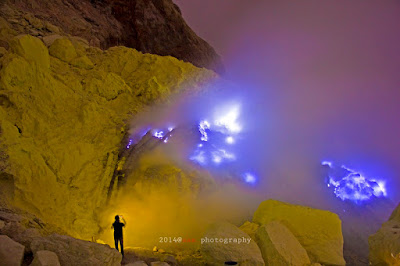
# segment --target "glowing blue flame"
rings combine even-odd
[[[231,136],[229,136],[225,139],[226,143],[231,144],[233,144],[235,141],[233,137]]]
[[[219,111],[217,116],[213,124],[217,127],[219,127],[227,133],[236,134],[240,132],[241,132],[242,127],[241,126],[237,121],[239,117],[240,113],[240,107],[238,104],[231,106],[229,106],[227,110],[225,110],[222,112]]]
[[[245,173],[244,176],[244,181],[247,183],[252,184],[256,183],[257,179],[253,174],[249,173]]]
[[[236,156],[232,151],[228,151],[224,144],[234,145],[235,141],[233,135],[237,135],[241,130],[241,126],[238,122],[240,111],[239,104],[228,105],[216,112],[214,122],[211,124],[209,119],[204,119],[199,122],[198,127],[200,134],[200,141],[204,142],[196,145],[197,147],[190,158],[193,161],[203,166],[204,166],[211,162],[216,166],[226,162],[231,162],[236,160]],[[212,145],[205,145],[205,142],[210,142]]]
[[[377,181],[374,179],[370,179],[366,177],[360,173],[349,168],[343,165],[338,168],[333,167],[333,163],[331,162],[325,161],[321,164],[329,167],[329,171],[327,183],[327,187],[332,187],[335,195],[343,201],[348,200],[358,203],[376,198],[382,197],[386,197],[387,194],[385,186],[385,182],[381,181]]]
[[[232,153],[226,152],[228,151],[221,149],[216,150],[211,152],[212,157],[212,161],[216,164],[220,164],[224,159],[226,159],[230,161],[232,161],[236,159],[236,156]]]
[[[153,134],[154,137],[161,139],[165,136],[164,131],[155,131]]]
[[[190,160],[194,161],[203,166],[207,164],[207,159],[205,155],[205,151],[202,151],[196,150],[192,156],[191,155]]]
[[[130,148],[133,143],[133,140],[131,139],[129,139],[129,141],[126,147],[128,150]]]
[[[208,141],[208,137],[207,130],[211,129],[210,128],[210,125],[208,121],[204,120],[202,120],[199,124],[198,129],[199,127],[199,131],[201,134],[201,141]]]

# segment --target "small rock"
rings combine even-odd
[[[46,21],[45,23],[44,21],[44,27],[49,31],[55,33],[60,33],[60,29],[56,26]]]
[[[170,255],[169,255],[163,260],[166,262],[170,264],[171,265],[177,265],[177,262],[174,256]]]
[[[53,43],[49,48],[49,52],[51,56],[55,57],[65,62],[70,62],[70,61],[78,56],[76,52],[75,48],[71,42],[68,38],[59,38],[61,39],[56,39]]]
[[[0,57],[4,56],[7,52],[7,51],[4,47],[0,47]]]
[[[143,261],[137,261],[135,262],[124,265],[127,266],[149,266]]]
[[[31,266],[60,266],[60,263],[56,254],[56,253],[50,251],[44,250],[40,250],[39,252],[38,250],[34,256],[34,260],[32,262]]]
[[[90,59],[86,56],[82,56],[74,59],[69,63],[74,66],[82,69],[86,69],[88,70],[93,68],[94,66],[94,65]]]
[[[106,244],[103,240],[97,239],[96,242],[97,243],[105,245]]]
[[[0,212],[0,219],[5,221],[8,222],[21,222],[23,219],[23,217],[17,214],[1,211]]]
[[[258,224],[247,221],[244,224],[239,227],[239,229],[240,229],[246,233],[253,239],[255,239],[255,233],[259,227],[259,225]]]
[[[57,34],[51,34],[53,35],[48,35],[43,37],[42,39],[45,45],[48,47],[52,45],[54,41],[58,39],[63,38],[63,37]]]
[[[26,14],[24,17],[34,28],[38,29],[42,29],[44,27],[43,22],[39,19],[35,17],[31,14]]]
[[[24,256],[24,252],[25,248],[24,246],[16,242],[7,236],[5,235],[0,235],[0,261],[2,265],[13,266],[17,266],[21,265]]]
[[[6,223],[2,220],[0,220],[0,230],[4,228],[5,224]]]
[[[154,266],[171,266],[169,264],[165,262],[158,261],[156,262],[151,262],[151,264],[149,265]]]

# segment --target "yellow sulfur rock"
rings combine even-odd
[[[255,234],[257,230],[260,226],[259,224],[254,223],[247,221],[244,224],[239,227],[239,229],[240,229],[246,233],[254,240],[255,240]]]
[[[310,265],[310,260],[305,249],[301,245],[294,235],[284,225],[277,221],[274,221],[259,227],[256,233],[256,241],[261,251],[264,261],[266,265],[287,266],[301,266]]]
[[[84,56],[73,59],[70,63],[70,64],[76,67],[84,69],[91,69],[95,66],[94,65],[91,61],[87,56]]]
[[[73,236],[89,240],[99,232],[97,214],[106,204],[108,188],[118,159],[118,154],[124,134],[122,129],[132,116],[142,110],[146,105],[187,89],[196,89],[217,77],[213,72],[195,67],[171,57],[164,57],[139,53],[135,50],[122,47],[113,48],[104,52],[98,49],[87,49],[86,57],[96,64],[90,69],[81,69],[66,63],[76,57],[75,48],[67,38],[57,39],[50,47],[50,57],[46,47],[40,39],[27,35],[16,37],[12,42],[10,51],[0,58],[0,130],[0,142],[7,156],[7,168],[5,172],[13,176],[15,191],[15,204],[37,215],[47,222],[56,224]],[[53,55],[63,60],[54,59]]]
[[[337,215],[331,212],[322,210],[314,209],[298,205],[294,205],[274,200],[266,200],[260,204],[253,217],[253,222],[263,225],[275,220],[280,221],[290,230],[306,250],[312,262],[317,262],[328,265],[345,265],[343,254],[343,239],[341,227],[341,221]]]
[[[14,38],[10,43],[10,47],[12,52],[24,58],[29,62],[33,62],[40,66],[44,68],[49,68],[50,64],[49,53],[47,49],[41,40],[32,36],[28,35],[22,35]],[[32,53],[33,50],[36,53]]]
[[[49,49],[50,55],[59,59],[65,62],[69,62],[77,57],[78,57],[78,55],[74,46],[68,38],[58,38],[60,39],[56,39],[50,46]]]
[[[374,234],[369,237],[369,258],[371,265],[400,265],[400,203],[393,212],[390,217],[388,221],[384,223],[380,229]]]

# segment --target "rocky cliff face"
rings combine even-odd
[[[370,250],[369,257],[371,265],[400,265],[400,203],[390,217],[388,221],[384,223],[380,229],[373,235],[369,237],[369,242]]]
[[[198,68],[171,57],[164,57],[141,53],[133,49],[122,47],[111,48],[105,51],[89,46],[79,38],[67,37],[59,37],[55,40],[47,40],[48,48],[41,39],[28,35],[19,35],[8,39],[8,50],[3,50],[0,59],[0,107],[1,149],[4,154],[1,164],[2,174],[13,177],[15,203],[23,208],[38,215],[45,220],[58,225],[72,235],[88,240],[99,231],[96,214],[105,204],[110,183],[124,135],[126,122],[147,105],[166,98],[171,95],[188,89],[195,90],[203,86],[208,81],[216,77],[213,72]],[[7,37],[15,33],[9,27]]]
[[[185,22],[178,7],[170,0],[62,0],[51,1],[41,0],[7,0],[3,1],[0,13],[2,17],[10,20],[17,31],[24,32],[28,25],[33,25],[33,32],[29,33],[38,36],[45,36],[58,31],[75,36],[81,37],[89,41],[90,45],[106,49],[113,46],[121,45],[134,48],[145,53],[150,53],[160,55],[170,55],[186,62],[190,62],[196,66],[211,69],[220,73],[224,71],[220,58],[209,44],[195,34]],[[39,24],[38,19],[44,22]],[[58,26],[57,28],[48,25]]]

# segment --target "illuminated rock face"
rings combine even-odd
[[[206,262],[206,265],[224,265],[227,261],[236,262],[240,265],[257,266],[261,266],[265,265],[259,248],[255,242],[245,233],[234,225],[227,223],[215,223],[208,228],[202,239],[201,252]]]
[[[369,237],[369,260],[372,265],[400,265],[400,203],[392,214],[388,221],[384,223],[377,233]]]
[[[262,253],[266,265],[296,265],[301,266],[310,264],[310,260],[305,249],[304,249],[296,238],[285,225],[277,221],[273,221],[260,227],[256,232],[256,241]]]
[[[167,99],[170,95],[188,89],[195,91],[216,75],[210,71],[200,69],[171,57],[163,57],[141,53],[133,49],[122,47],[111,48],[106,51],[89,47],[73,38],[61,40],[63,44],[52,42],[49,56],[48,48],[37,38],[27,35],[12,39],[8,52],[0,58],[0,103],[1,151],[5,151],[1,157],[1,169],[14,177],[15,202],[18,206],[38,215],[48,222],[56,224],[74,236],[88,240],[97,233],[99,229],[96,214],[106,203],[108,190],[124,135],[126,122],[148,104]],[[59,59],[51,55],[63,54],[56,50],[66,44],[73,52],[68,52],[68,58]],[[73,65],[74,59],[86,57],[94,67],[82,67],[78,64]]]
[[[35,239],[30,246],[34,254],[37,254],[39,251],[44,250],[54,252],[57,256],[61,265],[90,265],[113,266],[117,266],[121,265],[122,255],[117,250],[106,245],[85,241],[61,235],[54,234],[46,237]]]
[[[297,205],[293,205],[273,200],[267,200],[260,204],[253,217],[253,222],[263,225],[275,220],[281,221],[294,235],[307,252],[310,258],[311,262],[316,262],[328,265],[346,265],[343,256],[343,239],[340,218],[335,214],[330,212]]]

